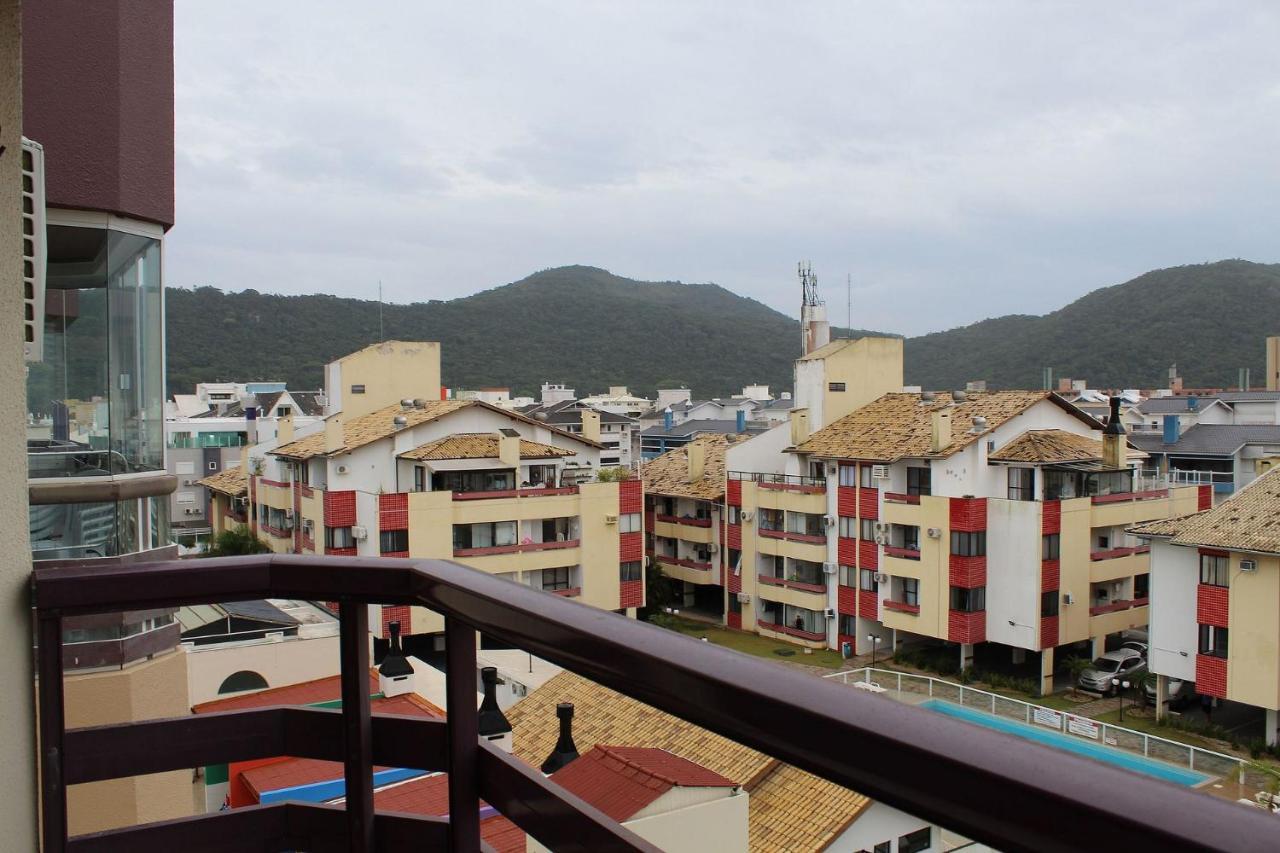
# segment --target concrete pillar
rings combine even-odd
[[[1161,720],[1166,718],[1168,714],[1167,700],[1168,698],[1168,677],[1164,675],[1157,675],[1156,684],[1155,710],[1157,719]]]
[[[1265,738],[1267,746],[1275,746],[1280,740],[1280,712],[1274,709],[1266,709],[1265,730]]]
[[[1054,691],[1054,665],[1055,649],[1051,647],[1042,650],[1040,654],[1040,696],[1050,696]]]
[[[1091,660],[1096,659],[1104,653],[1105,649],[1105,636],[1091,637]]]
[[[31,566],[28,536],[27,465],[25,450],[25,381],[22,319],[24,315],[22,276],[21,197],[21,155],[22,103],[20,31],[21,5],[17,0],[0,0],[0,271],[0,386],[5,390],[0,399],[0,503],[5,523],[0,529],[0,546],[6,558],[0,562],[0,681],[11,687],[0,701],[0,765],[6,768],[5,796],[0,797],[0,818],[6,850],[35,850],[37,846],[35,724],[29,583]]]
[[[961,643],[960,646],[960,666],[961,670],[968,668],[973,666],[974,654],[974,645]]]
[[[1015,665],[1020,665],[1026,662],[1026,650],[1019,647],[1014,647],[1012,650],[1012,663]]]

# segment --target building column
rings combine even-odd
[[[1040,654],[1040,693],[1041,697],[1051,695],[1054,691],[1054,668],[1055,650],[1052,646],[1042,650]]]
[[[974,644],[960,643],[960,668],[962,671],[973,666],[974,654]]]
[[[1157,720],[1164,720],[1168,715],[1168,708],[1167,704],[1168,694],[1168,677],[1164,675],[1157,675],[1156,684],[1155,710]]]
[[[0,743],[0,764],[9,776],[4,797],[0,797],[0,821],[7,850],[35,850],[37,846],[35,718],[31,645],[30,554],[28,527],[27,462],[25,452],[25,367],[22,349],[24,308],[22,275],[21,158],[22,103],[20,22],[22,4],[16,0],[0,0],[0,213],[0,342],[0,379],[6,392],[0,398],[0,473],[5,524],[0,530],[0,544],[6,557],[0,567],[0,679],[12,687],[0,702],[0,730],[6,734]]]
[[[1091,646],[1091,660],[1096,659],[1104,653],[1105,649],[1105,636],[1100,636],[1090,638]]]
[[[1267,746],[1275,746],[1280,740],[1280,712],[1274,709],[1266,709],[1265,715],[1265,738]]]

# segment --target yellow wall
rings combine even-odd
[[[1113,633],[1130,629],[1146,627],[1149,622],[1149,608],[1144,606],[1090,617],[1089,622],[1089,629],[1093,638],[1101,638]]]
[[[1060,570],[1060,592],[1071,592],[1075,601],[1072,605],[1059,604],[1059,645],[1074,642],[1092,637],[1089,613],[1091,604],[1090,585],[1093,568],[1090,558],[1092,529],[1094,525],[1093,506],[1090,498],[1061,500]]]
[[[832,392],[824,386],[823,421],[824,426],[888,393],[901,391],[903,386],[903,342],[902,338],[864,337],[826,358],[826,382],[845,382],[846,390],[842,392]]]
[[[314,551],[303,548],[304,553],[323,553],[325,539],[323,501],[323,490],[313,490],[313,497],[307,497],[305,493],[301,496],[300,505],[300,518],[296,521],[300,526],[304,520],[311,520],[313,528],[312,533],[312,540],[316,546]]]
[[[1280,557],[1263,557],[1233,551],[1230,558],[1229,615],[1228,699],[1271,709],[1280,709]],[[1239,569],[1241,559],[1252,559],[1258,564],[1254,572],[1244,572]]]
[[[920,528],[920,561],[883,556],[880,571],[893,576],[918,578],[920,613],[915,615],[893,611],[881,605],[880,612],[884,626],[944,640],[948,637],[948,614],[950,602],[949,557],[950,545],[949,525],[950,498],[938,496],[922,496],[920,505],[882,503],[882,514],[886,522],[916,525]],[[892,585],[881,585],[880,599],[892,598]],[[938,538],[929,537],[928,528],[936,528],[941,532]]]
[[[760,507],[819,515],[825,514],[827,509],[827,498],[825,493],[808,493],[776,489],[762,488],[757,487],[757,502]]]
[[[123,669],[69,676],[65,680],[66,728],[115,724],[190,714],[185,653],[174,651]],[[72,786],[68,790],[69,831],[74,835],[144,822],[172,819],[195,814],[195,796],[190,769]]]
[[[441,383],[440,346],[438,342],[416,342],[388,341],[364,349],[339,359],[342,386],[338,389],[343,418],[347,420],[398,403],[402,400],[420,398],[430,401],[439,400]],[[364,385],[364,394],[351,394],[352,385]]]
[[[709,544],[715,541],[715,532],[713,528],[659,521],[655,521],[653,533],[659,537],[677,539],[697,544]]]

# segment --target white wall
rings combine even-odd
[[[855,853],[872,850],[876,844],[891,841],[891,852],[896,853],[898,838],[931,824],[883,804],[874,801],[841,835],[825,848],[824,853]],[[930,851],[941,850],[939,829],[932,826]]]
[[[187,666],[189,703],[193,705],[219,698],[218,689],[225,679],[234,673],[247,670],[260,674],[271,688],[313,680],[339,674],[338,635],[335,621],[332,635],[305,639],[284,638],[272,640],[201,645],[185,644],[181,647],[187,654]]]
[[[783,453],[783,450],[791,445],[790,436],[790,423],[777,426],[731,446],[726,449],[726,470],[759,473],[799,473],[799,460],[796,454]]]
[[[1149,660],[1151,672],[1189,681],[1195,680],[1195,663],[1198,646],[1198,628],[1196,616],[1197,589],[1199,578],[1199,555],[1197,549],[1173,545],[1164,540],[1152,540],[1150,557]]]
[[[825,362],[821,360],[799,360],[794,363],[795,391],[793,409],[805,408],[809,410],[810,431],[816,431],[825,425],[823,418],[823,406],[825,387]]]
[[[622,822],[624,826],[667,853],[747,853],[749,841],[749,795],[744,789],[731,796],[723,796],[724,789],[682,789],[676,788],[659,798],[640,815],[661,806],[668,809],[685,794],[696,794],[710,790],[722,798]],[[529,836],[526,849],[532,853],[545,853],[546,848]]]
[[[986,636],[988,641],[1034,650],[1039,643],[1040,571],[1042,536],[1040,511],[1042,503],[989,498],[987,502],[987,576],[986,597],[987,617]]]

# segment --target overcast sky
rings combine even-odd
[[[1280,261],[1280,2],[867,2],[423,3],[218,0],[176,3],[177,221],[166,247],[168,285],[375,297],[379,278],[389,302],[449,299],[510,282],[542,268],[582,262],[644,280],[710,281],[797,315],[796,260],[812,260],[834,322],[845,323],[845,274],[853,274],[854,326],[910,333],[942,329],[1005,313],[1044,313],[1088,292],[1158,267],[1235,257]]]

